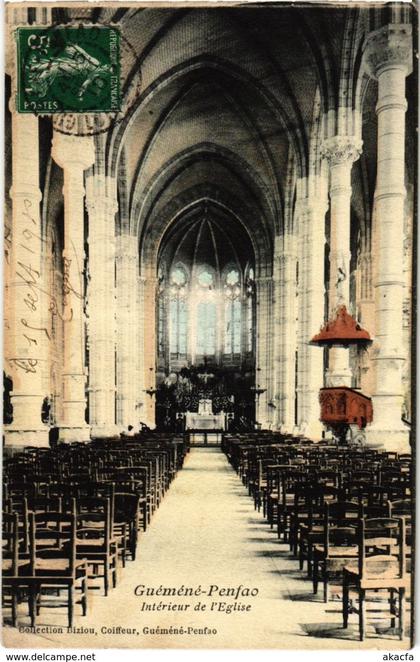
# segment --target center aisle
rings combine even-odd
[[[327,648],[348,647],[357,649],[381,647],[380,644],[399,648],[405,645],[392,637],[379,640],[374,630],[368,629],[368,639],[362,644],[357,640],[355,616],[347,632],[341,629],[341,602],[333,601],[326,605],[311,593],[311,584],[298,569],[296,560],[290,558],[287,546],[278,542],[275,534],[254,510],[252,499],[218,448],[193,448],[148,529],[140,538],[136,563],[128,562],[116,589],[112,590],[108,598],[94,595],[88,617],[77,617],[76,626],[94,631],[83,634],[68,634],[65,627],[65,615],[40,611],[39,626],[50,623],[63,624],[63,632],[59,634],[46,633],[37,635],[19,634],[10,627],[4,630],[4,643],[10,646],[73,647],[194,648]],[[158,593],[152,596],[135,595],[136,587],[146,587]],[[180,595],[164,595],[158,588],[175,589]],[[232,605],[242,606],[247,610],[226,612]],[[229,597],[222,592],[231,588],[235,595]],[[244,588],[257,595],[241,595]],[[185,595],[184,589],[191,589],[196,595]],[[198,604],[205,605],[204,611],[196,611]],[[169,630],[167,634],[156,632],[157,628]],[[216,634],[197,633],[215,630]],[[168,605],[176,606],[175,610],[168,610]],[[188,627],[198,630],[188,633]]]

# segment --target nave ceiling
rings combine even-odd
[[[297,178],[319,169],[321,138],[337,133],[337,107],[362,105],[362,123],[363,153],[352,171],[352,217],[359,243],[369,243],[372,205],[376,173],[376,119],[373,100],[376,96],[376,83],[361,73],[361,50],[365,33],[387,19],[358,9],[338,8],[334,13],[321,7],[291,10],[288,6],[279,8],[167,9],[93,9],[89,10],[92,22],[117,21],[124,37],[136,53],[135,67],[141,71],[141,92],[128,117],[97,142],[105,152],[105,170],[118,178],[120,206],[116,232],[137,234],[143,259],[156,259],[156,250],[150,251],[144,236],[160,242],[168,227],[204,199],[225,209],[227,217],[239,219],[250,235],[261,270],[268,269],[275,236],[293,229],[294,186]],[[44,198],[49,206],[43,217],[52,223],[63,214],[56,197],[47,193]],[[51,190],[58,190],[61,185],[59,168],[43,159]],[[59,9],[56,19],[64,24],[82,19],[78,8]],[[414,159],[413,146],[407,144],[407,159]],[[413,109],[409,108],[407,121],[412,123]]]

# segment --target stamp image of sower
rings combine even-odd
[[[18,61],[18,78],[17,111],[27,113],[87,113],[118,112],[120,108],[120,34],[115,28],[108,26],[85,26],[75,27],[56,26],[47,28],[20,28],[16,29]]]

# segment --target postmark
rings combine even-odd
[[[76,26],[24,27],[16,29],[18,74],[17,87],[17,111],[23,113],[117,113],[121,110],[120,51],[120,33],[115,27],[101,25],[80,25]]]
[[[50,117],[55,131],[68,135],[91,136],[108,132],[110,128],[123,120],[141,94],[142,88],[141,61],[134,48],[119,30],[119,26],[115,24],[109,26],[100,24],[89,24],[77,25],[73,23],[64,25],[53,25],[39,30],[41,36],[54,30],[82,29],[90,32],[88,39],[89,43],[96,41],[94,37],[100,29],[113,29],[119,35],[119,84],[120,102],[118,108],[105,109],[101,108],[81,110],[81,107],[68,109],[49,109],[45,99],[42,107],[29,109],[21,112],[31,112],[36,115]],[[18,69],[20,72],[19,55],[18,51]],[[19,28],[15,31],[23,30],[28,28]],[[19,82],[21,74],[17,73]],[[16,110],[20,111],[18,103]],[[95,57],[94,49],[92,50]]]
[[[53,130],[69,135],[86,136],[106,133],[109,129],[123,121],[139,98],[143,89],[142,84],[141,58],[133,47],[123,34],[120,34],[120,62],[121,66],[120,75],[121,103],[120,110],[115,112],[87,113],[64,113],[52,115]]]

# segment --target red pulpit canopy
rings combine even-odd
[[[330,320],[321,328],[320,332],[313,337],[310,343],[320,346],[342,346],[346,347],[351,344],[362,346],[370,344],[372,341],[368,332],[361,327],[352,316],[348,313],[345,304],[338,308],[335,319]]]

